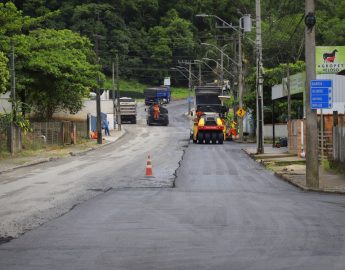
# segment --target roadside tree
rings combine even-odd
[[[73,114],[78,112],[82,107],[82,101],[84,97],[88,96],[91,90],[96,87],[96,79],[98,75],[102,80],[103,76],[98,70],[98,66],[94,64],[95,60],[95,56],[92,45],[88,38],[79,35],[69,30],[40,29],[30,32],[28,36],[20,35],[16,37],[17,51],[18,82],[19,94],[24,102],[30,105],[38,117],[48,119],[58,110],[63,110],[68,111]]]

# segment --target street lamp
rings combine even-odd
[[[212,61],[216,63],[218,67],[219,63],[219,62],[214,59],[208,58],[201,58],[204,60],[208,61]],[[230,71],[223,67],[224,71],[226,71],[230,76],[235,77],[235,75],[230,72]],[[206,62],[204,62],[205,64],[206,65],[212,69]]]
[[[228,23],[219,17],[215,15],[203,14],[198,14],[197,17],[211,17],[215,18],[223,24],[218,26],[216,23],[216,28],[232,29],[238,32],[239,41],[238,62],[237,66],[238,68],[238,93],[239,103],[240,109],[243,105],[243,76],[242,53],[242,32],[250,32],[252,27],[252,23],[250,15],[248,14],[243,15],[240,19],[238,28],[232,25],[233,24]],[[263,153],[263,138],[262,134],[263,128],[263,112],[261,88],[263,79],[262,76],[258,76],[259,79],[257,83],[257,120],[257,131],[258,129],[257,138],[258,138],[257,151],[259,153]],[[261,70],[262,64],[261,53],[260,58],[257,53],[257,70]],[[243,121],[240,121],[240,136],[241,142],[243,139]],[[249,38],[245,37],[250,41],[258,46],[257,42],[256,42]],[[215,47],[223,53],[219,48],[213,45]],[[261,102],[258,101],[261,99]],[[228,58],[233,61],[232,59]]]
[[[184,69],[185,70],[189,73],[190,72],[190,75],[196,79],[197,79],[199,78],[195,76],[195,75],[186,68],[182,66],[176,66],[176,68],[180,69]]]
[[[192,76],[198,79],[192,72],[191,69],[192,64],[195,64],[194,61],[181,61],[180,63],[184,64],[188,64],[189,65],[189,69],[186,68],[181,66],[176,66],[177,68],[184,69],[187,71],[188,71],[189,76],[188,77],[188,86],[189,90],[188,103],[188,114],[190,114],[191,110],[191,100],[192,82]]]
[[[187,79],[189,78],[180,70],[180,69],[172,67],[173,68],[169,68],[172,70],[177,71]]]

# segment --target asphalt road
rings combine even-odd
[[[146,188],[130,185],[125,188],[114,188],[80,204],[71,211],[37,228],[10,242],[0,246],[0,269],[10,270],[15,269],[153,269],[267,269],[344,269],[345,261],[345,197],[338,195],[329,195],[303,192],[279,179],[249,158],[240,148],[246,146],[227,142],[223,145],[189,145],[185,152],[177,173],[175,188]],[[173,116],[175,110],[175,127],[181,132],[187,130],[187,124],[180,112],[181,107],[177,106],[169,111]],[[136,171],[133,167],[134,176],[132,182],[135,182]],[[120,156],[123,149],[115,152]],[[105,174],[112,167],[106,167]]]
[[[138,113],[138,125],[122,125],[127,133],[114,144],[89,152],[84,155],[71,157],[31,167],[20,169],[0,175],[0,243],[5,240],[19,235],[68,212],[77,205],[87,200],[112,189],[142,187],[172,187],[175,177],[175,172],[189,141],[189,123],[184,115],[187,105],[182,102],[176,102],[169,105],[170,113],[170,123],[169,127],[151,126],[146,126],[146,113],[143,106],[139,106]],[[151,156],[155,178],[144,178],[148,154]]]

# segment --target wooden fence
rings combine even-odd
[[[333,160],[339,162],[345,162],[345,127],[343,126],[333,127]]]

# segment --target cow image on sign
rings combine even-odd
[[[246,113],[246,112],[243,108],[239,108],[236,113],[239,117],[244,117]]]

